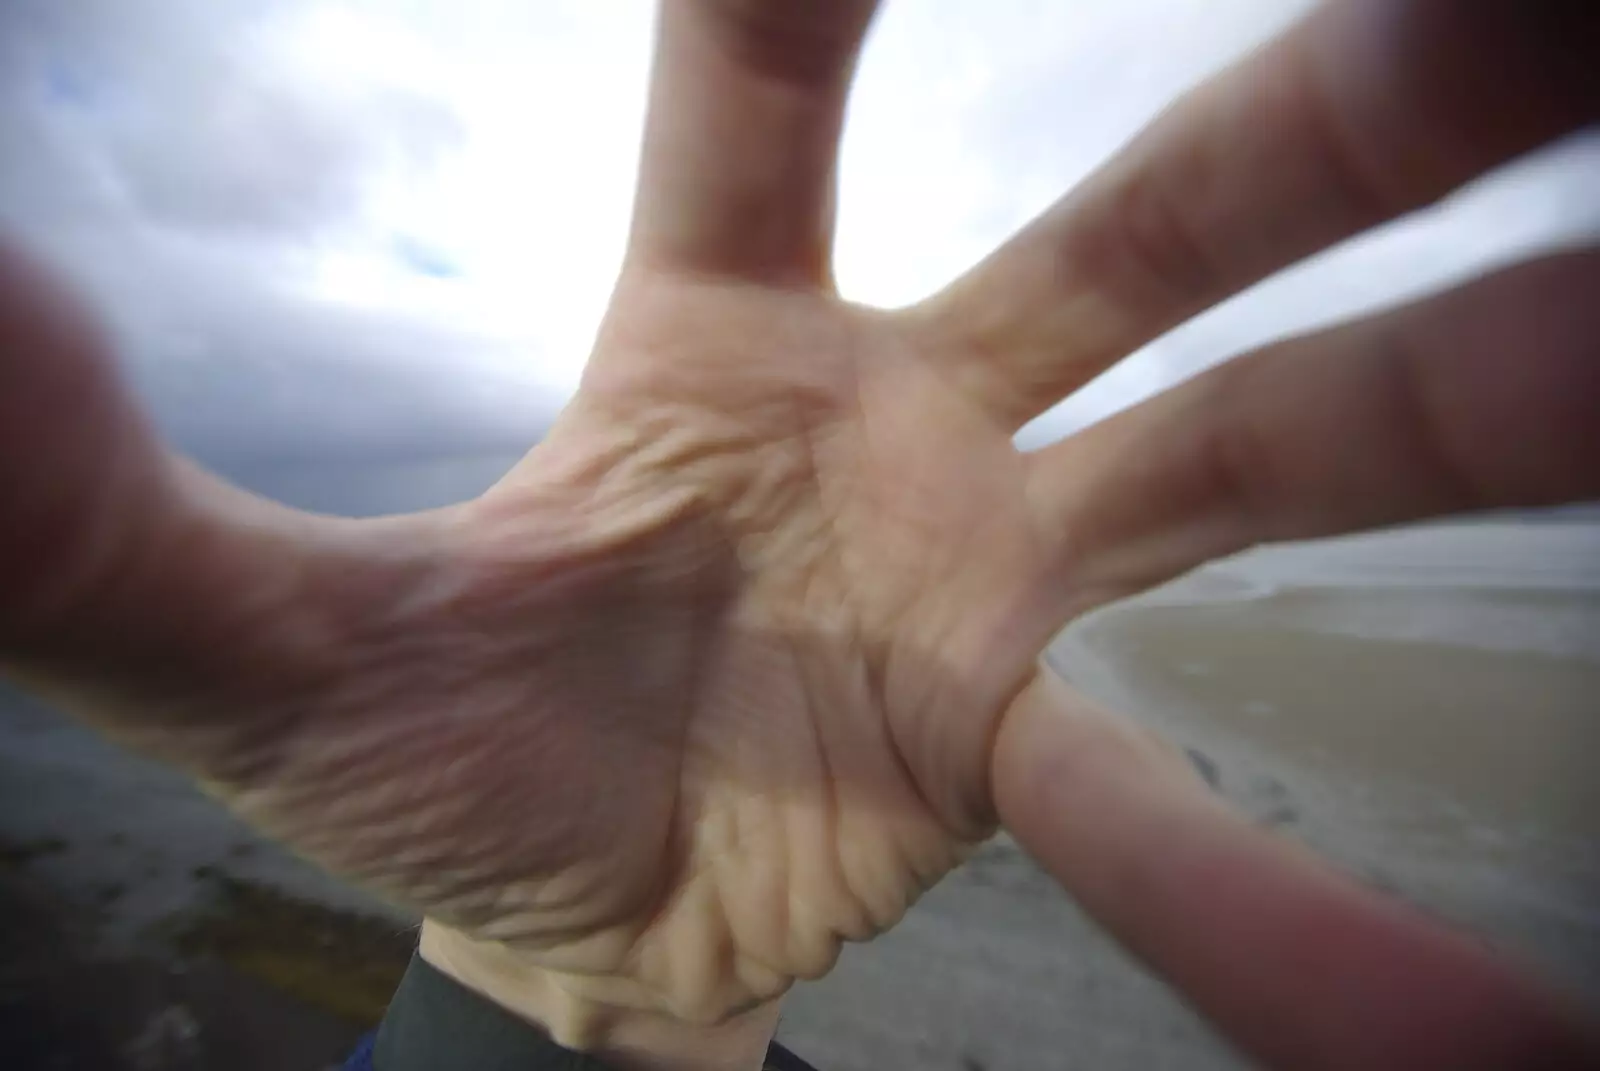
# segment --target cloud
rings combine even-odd
[[[977,5],[958,0],[890,1],[880,16],[858,83],[844,145],[839,253],[841,286],[870,304],[897,305],[915,301],[959,274],[1100,164],[1178,94],[1286,26],[1311,6],[1309,0],[1105,0],[1084,3],[1026,0]]]
[[[9,106],[33,109],[63,137],[78,139],[97,159],[102,177],[145,223],[197,229],[307,230],[359,209],[364,178],[377,169],[425,166],[459,139],[459,124],[448,103],[401,84],[321,61],[301,47],[313,5],[92,0],[17,0],[6,9]]]
[[[169,435],[202,458],[422,454],[528,442],[575,384],[622,251],[644,104],[653,5],[646,0],[470,0],[10,0],[0,5],[0,223],[86,290],[109,322],[132,379]],[[870,41],[847,125],[841,181],[839,280],[849,297],[885,306],[913,302],[959,274],[1110,155],[1175,95],[1297,18],[1310,0],[1007,0],[889,0]],[[1600,232],[1600,143],[1591,136],[1506,171],[1433,211],[1296,268],[1162,338],[1029,429],[1034,442],[1091,421],[1244,348],[1428,289],[1515,255]]]
[[[449,100],[370,73],[331,70],[300,46],[321,5],[19,0],[0,11],[0,224],[87,293],[105,319],[131,380],[168,436],[180,447],[221,465],[243,456],[405,455],[511,447],[533,441],[560,402],[560,389],[538,376],[538,339],[484,331],[427,292],[453,279],[448,253],[371,217],[368,206],[391,176],[421,175],[460,146],[461,128]],[[351,250],[403,281],[388,303],[341,300],[317,288],[331,255]]]

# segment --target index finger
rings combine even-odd
[[[1495,165],[1592,121],[1600,114],[1600,6],[1580,0],[1346,0],[1326,4],[1275,42],[1185,97],[1107,165],[956,284],[922,307],[938,357],[1003,420],[1019,427],[1153,337],[1283,267],[1365,229],[1433,202]]]

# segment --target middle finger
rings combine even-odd
[[[1594,120],[1600,106],[1600,11],[1590,4],[1548,0],[1518,4],[1455,0],[1348,0],[1328,4],[1266,48],[1187,96],[1112,162],[965,277],[912,314],[930,330],[935,356],[1000,419],[1017,428],[1155,336],[1266,276],[1345,237],[1432,202],[1496,164]]]

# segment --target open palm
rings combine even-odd
[[[313,520],[259,505],[242,527],[231,494],[192,472],[155,481],[217,524],[161,537],[160,567],[210,571],[203,602],[164,606],[172,617],[227,616],[203,628],[208,644],[234,637],[227,673],[153,680],[143,664],[106,721],[138,745],[195,769],[242,814],[323,863],[478,938],[507,942],[598,1000],[662,1006],[691,1019],[715,1019],[830,968],[842,942],[880,933],[994,825],[987,764],[996,720],[1067,612],[1043,521],[1029,505],[1025,467],[1000,420],[932,360],[914,322],[847,305],[825,277],[833,150],[847,72],[869,5],[852,3],[778,27],[702,4],[669,9],[636,241],[579,393],[540,447],[488,494],[455,509],[364,524]],[[742,83],[730,98],[695,55],[731,29],[787,48],[716,76]]]
[[[1220,180],[1197,202],[1188,180],[1221,168],[1190,131],[1245,92],[1222,82],[947,293],[903,314],[860,309],[837,298],[828,273],[835,148],[849,78],[872,3],[666,2],[631,250],[580,391],[542,445],[479,500],[435,513],[360,523],[302,516],[242,496],[162,456],[110,381],[92,338],[15,264],[6,269],[5,329],[50,354],[3,404],[46,463],[8,488],[10,591],[0,634],[21,674],[141,748],[191,767],[243,814],[331,868],[557,973],[580,996],[711,1021],[829,969],[842,943],[880,933],[995,825],[995,740],[1012,702],[1036,683],[1039,650],[1072,615],[1249,543],[1383,523],[1418,514],[1579,494],[1593,446],[1571,384],[1586,375],[1563,331],[1552,329],[1546,373],[1507,392],[1479,328],[1512,305],[1566,310],[1594,277],[1593,257],[1553,259],[1390,317],[1263,352],[1039,453],[1018,452],[1014,431],[1151,336],[1275,267],[1443,191],[1494,158],[1555,132],[1565,115],[1379,198],[1339,171],[1283,170],[1289,189],[1255,197]],[[1246,168],[1255,152],[1312,153],[1291,60],[1269,51],[1239,83],[1279,88],[1252,140],[1229,147]],[[1515,421],[1559,410],[1535,443],[1540,479],[1479,465],[1467,428],[1494,402]],[[96,434],[68,436],[41,422],[68,398]],[[1436,350],[1457,360],[1454,386],[1418,394]],[[1314,221],[1249,230],[1241,208],[1295,220],[1318,204]],[[1333,458],[1324,444],[1355,418],[1366,433]]]

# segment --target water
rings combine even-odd
[[[1580,515],[1568,523],[1541,523],[1520,519],[1432,525],[1278,548],[1266,548],[1219,564],[1214,568],[1262,584],[1380,588],[1514,589],[1523,591],[1600,592],[1600,522]]]

